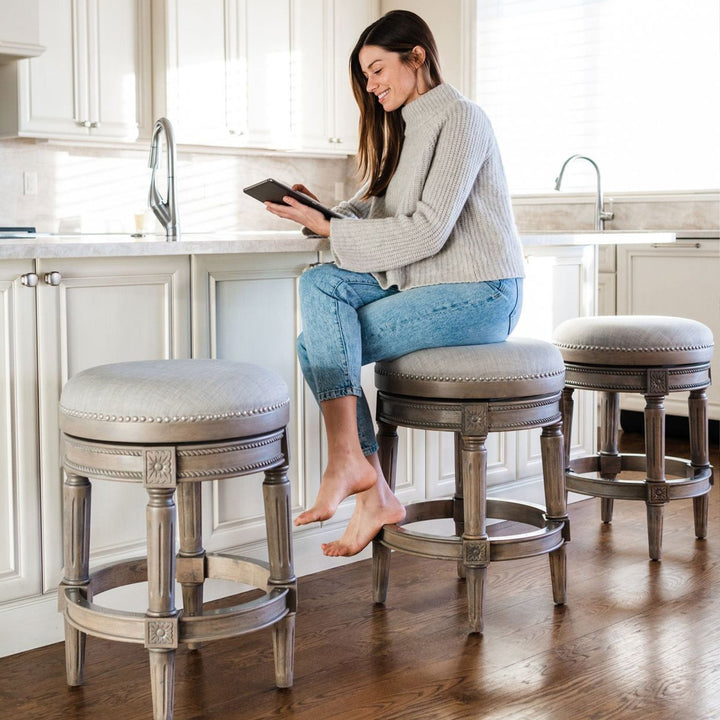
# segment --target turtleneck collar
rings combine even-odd
[[[406,124],[412,124],[419,121],[426,121],[428,117],[434,115],[444,109],[450,103],[461,97],[460,93],[453,87],[446,83],[441,83],[420,96],[406,105],[402,107],[401,113]]]

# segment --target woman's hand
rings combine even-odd
[[[265,204],[268,211],[279,217],[294,221],[310,229],[313,233],[325,237],[329,237],[330,231],[330,222],[325,218],[323,214],[289,196],[284,196],[283,201],[288,204],[282,204],[267,202]],[[291,188],[316,200],[319,199],[302,184],[295,184]]]

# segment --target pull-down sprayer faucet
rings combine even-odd
[[[167,241],[177,241],[180,237],[180,230],[176,204],[174,176],[175,172],[176,148],[172,125],[166,117],[160,117],[155,124],[152,136],[149,163],[149,167],[152,168],[151,181],[148,199],[149,206],[165,229]],[[156,172],[159,164],[160,134],[164,134],[167,153],[167,200],[164,200],[156,185]]]
[[[597,164],[591,158],[579,154],[575,154],[566,159],[562,166],[559,174],[555,181],[555,190],[559,191],[561,186],[564,171],[567,165],[572,161],[576,159],[580,159],[588,161],[595,169],[597,180],[595,219],[594,230],[604,230],[604,224],[605,220],[612,220],[614,216],[614,212],[605,211],[601,186],[601,180],[600,171]]]

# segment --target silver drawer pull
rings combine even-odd
[[[36,287],[38,283],[39,279],[37,273],[27,273],[20,276],[20,280],[23,286],[30,287]]]
[[[45,283],[52,286],[59,286],[62,280],[62,276],[60,272],[56,271],[52,271],[45,274],[44,279]]]

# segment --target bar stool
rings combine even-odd
[[[647,508],[649,555],[652,560],[661,560],[664,504],[676,499],[693,498],[695,534],[700,540],[707,535],[708,496],[713,480],[713,472],[709,462],[707,399],[706,390],[710,383],[710,363],[713,353],[713,337],[709,328],[695,320],[663,316],[603,316],[569,319],[555,329],[554,342],[564,357],[566,369],[566,387],[563,394],[563,416],[568,448],[573,409],[573,390],[578,389],[599,391],[601,395],[600,426],[600,450],[596,455],[570,460],[566,453],[567,490],[602,498],[601,516],[604,523],[611,523],[614,499],[645,501]],[[690,460],[665,457],[665,395],[674,392],[689,392]],[[619,454],[620,392],[644,394],[645,398],[645,454]],[[645,473],[644,480],[620,475],[626,471]]]
[[[292,686],[296,589],[292,558],[286,426],[289,418],[288,387],[275,373],[252,365],[227,361],[198,359],[130,362],[94,367],[76,374],[65,384],[59,405],[64,467],[64,576],[59,588],[59,605],[64,617],[67,678],[69,686],[84,683],[84,655],[86,635],[145,645],[149,652],[154,719],[171,720],[173,713],[175,651],[181,643],[195,648],[199,643],[243,634],[272,625],[277,687]],[[263,488],[269,563],[233,555],[204,552],[202,541],[200,483],[264,472],[264,476]],[[147,557],[89,570],[91,479],[143,483],[147,492]],[[203,612],[203,584],[206,577],[230,580],[266,590],[262,597],[219,610]],[[144,613],[121,611],[95,604],[94,596],[113,588],[148,581],[148,612]],[[183,610],[175,607],[175,581],[182,585]],[[179,520],[179,551],[176,558],[176,516]]]
[[[379,453],[383,471],[391,489],[395,489],[398,426],[454,432],[456,492],[453,498],[408,504],[404,522],[384,527],[373,542],[373,581],[375,602],[386,601],[391,550],[457,562],[459,575],[466,578],[470,632],[483,632],[484,585],[489,562],[549,554],[553,597],[556,604],[566,603],[566,575],[565,542],[570,540],[563,466],[563,437],[561,425],[561,393],[564,383],[564,368],[561,356],[552,344],[536,340],[513,338],[503,343],[422,350],[375,365]],[[528,503],[487,498],[486,455],[485,441],[489,433],[540,427],[546,508]],[[455,536],[430,535],[411,528],[413,522],[443,518],[454,519]],[[518,522],[534,527],[528,532],[489,536],[485,525],[488,517]]]

